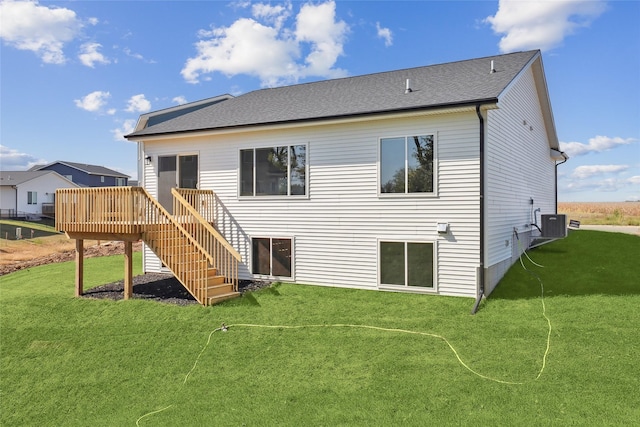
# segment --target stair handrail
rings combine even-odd
[[[172,194],[175,200],[185,207],[186,210],[218,241],[238,262],[242,262],[242,257],[228,241],[206,220],[204,218],[183,196],[178,189],[172,187]]]
[[[140,189],[147,199],[162,215],[165,218],[180,231],[180,232],[195,248],[205,256],[210,263],[214,262],[212,255],[177,221],[173,217],[156,199],[151,196],[145,188],[141,187],[136,187]],[[147,224],[153,224],[152,222]]]

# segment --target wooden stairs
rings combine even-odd
[[[60,189],[56,191],[56,228],[76,240],[76,248],[81,251],[82,239],[111,240],[123,240],[129,250],[132,241],[143,240],[197,301],[204,305],[211,305],[240,295],[238,291],[238,265],[241,260],[240,254],[217,232],[213,224],[216,197],[212,191],[202,190],[173,189],[173,214],[171,214],[141,187],[104,187],[102,188]],[[76,255],[76,295],[82,294],[82,261],[82,254]],[[132,290],[131,266],[125,264],[125,298],[131,297]],[[128,261],[125,253],[125,263],[131,263],[130,255]]]

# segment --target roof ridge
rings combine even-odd
[[[238,98],[244,95],[256,92],[274,90],[285,88],[293,88],[301,86],[317,84],[325,82],[329,83],[344,80],[360,78],[366,78],[374,76],[395,73],[401,73],[406,71],[423,69],[431,67],[448,66],[461,63],[473,62],[503,57],[512,55],[529,53],[534,54],[541,51],[537,49],[523,51],[511,52],[503,54],[490,55],[482,57],[456,60],[440,63],[436,63],[425,65],[395,69],[384,71],[379,71],[368,73],[349,76],[318,80],[309,82],[295,83],[294,84],[271,87],[256,89],[233,98]]]

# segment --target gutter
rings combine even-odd
[[[485,255],[485,202],[484,198],[485,176],[485,121],[481,111],[481,104],[476,104],[476,111],[479,121],[479,138],[480,182],[479,198],[480,200],[480,227],[479,231],[480,245],[479,256],[480,260],[479,265],[479,292],[471,312],[472,315],[476,314],[485,292],[485,267],[484,263]]]

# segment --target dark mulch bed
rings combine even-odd
[[[141,299],[154,300],[160,302],[178,305],[183,305],[198,304],[197,300],[190,294],[174,276],[170,274],[154,273],[147,273],[133,278],[133,293],[132,298],[137,299]],[[103,299],[120,300],[124,298],[124,280],[115,282],[92,288],[84,292],[83,297],[97,299]],[[271,285],[271,282],[263,281],[240,281],[239,286],[239,292],[244,293],[250,291],[254,291]]]

